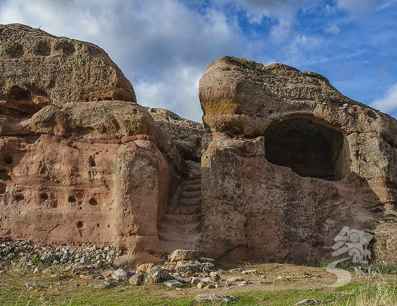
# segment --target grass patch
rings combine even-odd
[[[82,279],[68,275],[26,275],[22,273],[4,274],[0,275],[0,306],[42,306],[46,305],[79,306],[86,305],[111,306],[138,305],[179,306],[198,305],[193,302],[195,294],[206,292],[187,289],[179,291],[159,286],[152,286],[134,287],[126,284],[114,288],[104,289],[96,289],[91,285],[97,281]],[[280,290],[277,286],[264,290],[238,291],[228,290],[225,294],[239,296],[239,301],[230,305],[242,306],[267,305],[282,306],[293,305],[305,299],[313,299],[321,303],[318,305],[341,306],[390,306],[397,305],[397,285],[394,281],[388,282],[381,279],[371,281],[355,282],[343,287],[335,289],[330,288],[316,289],[290,289]],[[31,290],[26,289],[25,282],[36,282],[37,286]],[[217,293],[217,288],[208,292]],[[199,304],[203,305],[222,305],[220,304]]]

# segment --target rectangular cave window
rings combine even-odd
[[[267,160],[274,164],[291,168],[296,173],[304,177],[312,177],[330,180],[338,180],[342,178],[346,170],[346,163],[345,161],[347,154],[344,147],[344,137],[342,133],[335,129],[319,122],[309,117],[304,117],[300,118],[292,118],[270,125],[265,132],[265,152]]]

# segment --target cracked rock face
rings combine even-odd
[[[172,112],[165,109],[157,108],[148,108],[148,110],[159,130],[164,134],[169,136],[169,141],[175,145],[182,158],[188,160],[200,161],[202,145],[201,141],[205,133],[203,125],[199,123],[183,118]]]
[[[211,140],[202,157],[203,197],[202,207],[205,212],[202,231],[202,249],[210,255],[232,258],[249,257],[264,260],[316,261],[331,255],[329,248],[334,243],[333,239],[344,225],[375,232],[376,242],[374,248],[376,259],[396,262],[397,258],[390,250],[395,249],[396,225],[396,190],[397,124],[393,118],[344,96],[333,87],[328,80],[318,74],[303,72],[282,64],[265,65],[237,58],[225,57],[210,65],[200,81],[200,99],[204,115],[204,121],[211,131]]]

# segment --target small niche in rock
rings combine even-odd
[[[101,52],[100,51],[98,48],[92,45],[88,45],[87,48],[88,53],[92,56],[96,56],[100,55]]]
[[[68,198],[68,202],[71,203],[75,203],[76,201],[76,199],[74,195],[70,195]]]
[[[54,46],[54,50],[59,52],[63,54],[64,55],[68,56],[72,55],[75,51],[75,49],[74,44],[67,40],[60,40],[56,42]]]
[[[89,200],[89,204],[92,206],[97,206],[98,204],[97,200],[94,198],[92,198]]]
[[[330,126],[326,123],[309,116],[303,116],[301,117],[294,117],[275,123],[268,127],[265,133],[265,152],[267,160],[276,165],[288,167],[302,177],[311,177],[334,181],[342,179],[349,168],[347,148],[345,144],[344,136],[341,132]]]
[[[9,57],[10,58],[17,58],[22,57],[24,53],[24,49],[22,45],[18,43],[12,42],[11,43],[5,44],[3,48],[1,56],[3,54]]]
[[[14,200],[18,202],[23,201],[24,199],[24,195],[20,193],[14,195]]]
[[[4,183],[0,182],[0,194],[5,194],[6,190],[6,186],[8,186]]]
[[[43,192],[44,193],[40,193],[40,199],[43,201],[49,200],[47,199],[49,198],[47,193]]]
[[[11,88],[8,93],[8,95],[9,99],[16,100],[16,101],[21,100],[31,100],[31,92],[28,90],[15,85],[16,86],[11,87]]]
[[[94,157],[92,156],[90,156],[88,162],[90,167],[96,167],[96,163]]]
[[[76,223],[76,227],[78,228],[82,228],[84,225],[85,224],[81,221],[79,221]]]
[[[50,55],[51,51],[51,48],[48,41],[42,40],[36,43],[33,49],[33,54],[39,56],[46,56]]]
[[[10,178],[9,174],[7,169],[0,169],[0,179],[5,180],[9,180]]]
[[[11,165],[13,163],[13,159],[12,156],[8,155],[5,155],[3,161],[4,159],[4,161],[7,165]]]

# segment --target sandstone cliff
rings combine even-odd
[[[56,37],[39,30],[21,25],[0,26],[1,53],[0,61],[0,237],[4,238],[34,240],[45,243],[67,244],[94,243],[100,245],[114,245],[137,252],[157,252],[159,243],[157,221],[162,215],[168,200],[169,169],[176,167],[176,163],[168,160],[165,153],[173,150],[176,161],[179,154],[165,134],[160,136],[147,109],[137,104],[132,86],[104,51],[92,44],[70,39]]]
[[[232,260],[249,259],[264,261],[308,262],[321,260],[330,256],[334,237],[345,226],[373,232],[376,238],[374,249],[377,261],[396,262],[397,234],[396,202],[397,170],[397,122],[391,117],[346,97],[335,89],[325,77],[280,64],[265,65],[227,56],[210,65],[200,81],[199,95],[204,115],[204,125],[184,119],[167,110],[143,107],[137,104],[133,87],[102,49],[89,43],[53,36],[40,30],[21,25],[1,25],[0,33],[0,238],[32,240],[49,244],[80,244],[85,242],[120,247],[145,261],[179,248],[197,249],[206,255]]]
[[[394,119],[369,107],[345,97],[332,86],[327,79],[315,73],[303,72],[282,64],[265,65],[237,58],[225,57],[211,64],[200,82],[200,97],[204,115],[204,122],[211,129],[212,140],[202,158],[204,220],[202,248],[216,256],[245,256],[270,260],[288,260],[305,262],[329,256],[334,237],[344,225],[375,232],[376,236],[375,252],[378,260],[396,260],[389,250],[396,249],[396,189],[397,125]]]

